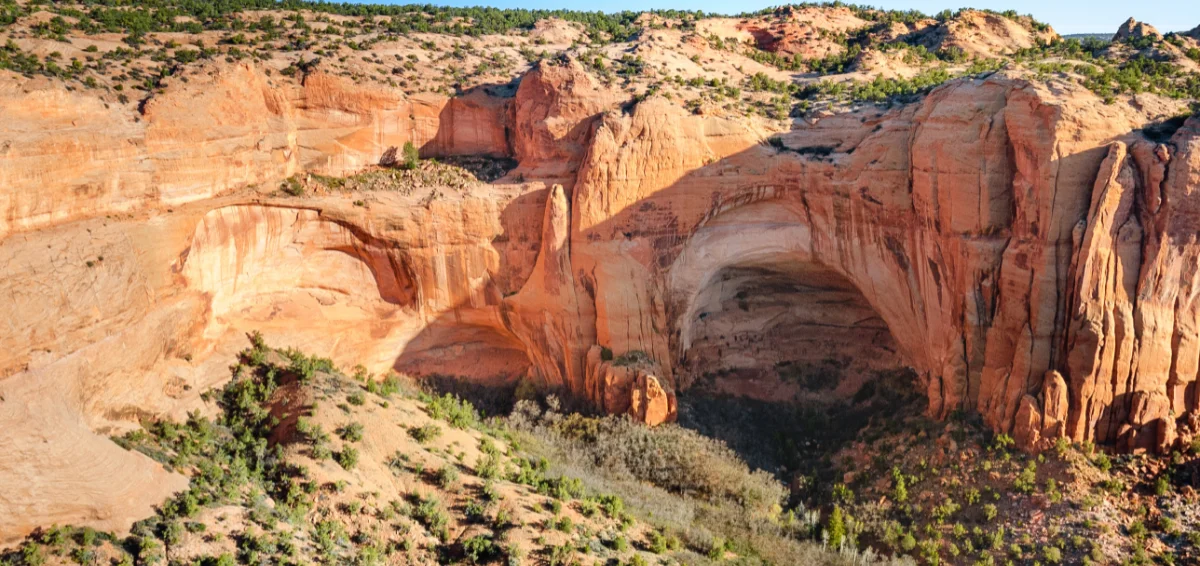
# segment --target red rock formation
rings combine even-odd
[[[348,365],[459,373],[478,380],[532,378],[651,424],[672,420],[676,394],[716,359],[694,347],[697,321],[709,313],[726,274],[772,281],[794,277],[814,293],[856,293],[890,330],[898,355],[919,372],[934,416],[970,410],[1035,450],[1060,437],[1114,444],[1129,450],[1164,450],[1200,432],[1200,339],[1196,229],[1200,211],[1200,122],[1192,118],[1162,144],[1140,130],[1179,111],[1178,105],[1152,97],[1106,105],[1081,87],[1040,85],[1005,76],[951,82],[912,105],[831,116],[764,142],[770,133],[753,119],[696,115],[658,96],[621,111],[619,93],[602,89],[578,63],[544,64],[525,78],[512,100],[477,92],[451,101],[356,88],[319,74],[298,83],[275,83],[248,65],[225,65],[150,100],[143,116],[129,116],[46,85],[6,75],[0,101],[5,152],[0,169],[0,257],[7,329],[0,337],[0,402],[63,417],[50,423],[30,421],[28,412],[0,411],[6,453],[31,454],[44,437],[50,460],[0,461],[0,478],[88,468],[89,459],[113,456],[81,447],[141,415],[178,414],[200,405],[198,394],[218,381],[247,329],[262,329],[275,344],[305,347]],[[354,172],[411,138],[427,153],[515,155],[522,163],[509,182],[441,195],[372,194],[367,208],[341,195],[289,198],[229,189],[255,183],[270,187],[294,172]],[[151,491],[123,503],[99,499],[90,513],[115,516],[162,499]],[[27,500],[0,497],[0,515],[42,524],[60,517],[26,511]],[[152,462],[114,460],[113,473],[163,479]],[[101,492],[111,473],[60,481]],[[754,349],[734,344],[723,355],[752,357]],[[787,335],[770,337],[769,348],[787,347]],[[821,319],[817,300],[802,319]],[[0,535],[28,525],[0,523]]]
[[[219,64],[195,68],[186,74],[187,82],[149,99],[138,117],[84,94],[62,90],[62,86],[0,70],[0,112],[7,117],[0,125],[4,163],[0,173],[0,238],[9,232],[158,205],[171,206],[207,198],[246,185],[275,183],[302,170],[335,175],[349,174],[379,162],[385,152],[412,140],[426,156],[461,154],[509,155],[504,118],[509,99],[491,96],[481,89],[460,98],[423,94],[409,98],[398,92],[354,86],[340,78],[314,73],[299,83],[269,79],[249,63]]]
[[[954,18],[927,28],[927,33],[919,33],[920,42],[934,51],[946,49],[956,49],[967,55],[988,58],[1022,49],[1034,47],[1040,42],[1048,42],[1059,37],[1056,33],[1049,29],[1036,29],[1031,20],[1023,20],[995,13],[969,9],[960,11]]]
[[[592,123],[600,114],[622,102],[624,97],[618,92],[606,87],[584,70],[578,61],[571,60],[561,64],[544,60],[522,79],[513,103],[511,123],[513,132],[512,153],[519,163],[522,173],[530,177],[570,180],[577,169],[590,139]]]
[[[1161,38],[1161,34],[1156,28],[1144,22],[1140,22],[1132,18],[1128,18],[1119,28],[1116,34],[1113,36],[1112,41],[1116,42],[1150,37]]]
[[[827,33],[843,33],[868,26],[869,22],[859,18],[848,8],[804,7],[786,6],[778,9],[768,18],[745,21],[737,26],[739,30],[749,33],[758,49],[790,57],[797,56],[803,59],[816,59],[844,53],[846,49]]]
[[[1195,381],[1194,365],[1168,387],[1163,363],[1146,373],[1080,361],[1096,357],[1094,342],[1118,352],[1146,351],[1147,346],[1130,347],[1148,327],[1120,313],[1133,313],[1144,220],[1129,220],[1133,194],[1144,192],[1150,211],[1164,200],[1154,185],[1165,176],[1164,155],[1136,131],[1156,113],[1092,105],[1093,96],[1081,90],[1059,95],[1018,81],[994,80],[958,83],[935,91],[923,104],[882,115],[828,120],[785,136],[783,153],[754,144],[755,134],[742,124],[686,115],[665,102],[649,99],[627,116],[607,116],[598,127],[575,186],[571,259],[596,304],[596,342],[615,353],[643,352],[662,367],[659,377],[672,382],[689,345],[691,305],[708,276],[750,258],[768,267],[801,260],[832,269],[858,287],[894,333],[907,359],[927,377],[931,413],[941,416],[955,409],[977,409],[996,430],[1015,431],[1030,448],[1063,434],[1078,440],[1114,441],[1122,434],[1131,448],[1171,443],[1159,433],[1167,413],[1195,412],[1196,402],[1181,393],[1176,407],[1159,400]],[[630,378],[599,371],[586,390],[598,402],[621,411],[625,405],[604,395],[612,387],[623,401]],[[706,225],[737,210],[746,210],[737,240],[708,239]],[[773,215],[763,231],[791,223],[801,232],[787,243],[759,236],[752,226],[765,214]],[[1151,359],[1170,361],[1173,339],[1154,338],[1166,350]],[[1095,392],[1096,384],[1116,380],[1111,392]],[[773,202],[772,211],[750,212],[763,201]],[[1101,340],[1084,338],[1088,332],[1110,334]],[[810,152],[831,155],[825,159],[806,157]],[[1116,327],[1100,321],[1116,315]],[[594,349],[588,365],[599,367]]]

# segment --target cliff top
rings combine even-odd
[[[186,80],[186,70],[214,60],[252,61],[280,81],[300,81],[315,69],[405,96],[425,92],[457,94],[482,86],[511,87],[538,61],[565,56],[579,60],[602,81],[634,98],[659,92],[697,112],[758,116],[778,120],[843,109],[848,105],[888,103],[916,95],[956,77],[1010,69],[1035,80],[1079,82],[1107,99],[1144,92],[1191,100],[1200,96],[1200,88],[1184,74],[1200,69],[1200,42],[1190,35],[1138,33],[1144,26],[1123,26],[1114,43],[1062,39],[1048,26],[1019,13],[974,10],[946,11],[931,17],[915,11],[885,11],[837,4],[788,6],[734,17],[715,17],[700,12],[668,11],[614,13],[336,4],[250,0],[216,5],[169,0],[116,5],[64,2],[43,4],[20,0],[3,0],[0,11],[0,68],[65,84],[68,89],[90,92],[105,102],[138,109],[172,82]]]

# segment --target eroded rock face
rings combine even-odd
[[[522,174],[538,178],[559,179],[570,184],[590,141],[592,126],[601,113],[624,101],[624,97],[584,71],[577,61],[571,60],[561,64],[542,64],[530,71],[521,82],[512,105],[512,154],[519,161]]]
[[[890,329],[904,358],[924,375],[932,414],[943,415],[958,409],[979,411],[994,429],[1017,433],[1029,449],[1044,446],[1058,437],[1123,443],[1131,449],[1171,445],[1173,418],[1196,411],[1194,367],[1170,377],[1174,335],[1190,333],[1137,322],[1155,310],[1141,286],[1163,280],[1145,281],[1144,242],[1155,237],[1143,209],[1161,216],[1172,148],[1155,146],[1138,132],[1143,125],[1170,114],[1169,105],[1142,109],[1097,105],[1085,91],[1052,92],[1037,85],[998,78],[957,83],[937,90],[921,104],[886,113],[831,118],[783,136],[782,151],[763,146],[747,124],[687,114],[662,101],[648,100],[626,115],[608,115],[600,122],[578,175],[572,200],[571,281],[595,299],[595,342],[615,355],[644,354],[660,366],[659,377],[686,387],[679,370],[689,362],[698,306],[717,273],[732,268],[781,268],[809,263],[832,270],[852,283]],[[607,407],[625,409],[604,394],[615,389],[622,400],[630,378],[596,371],[602,378],[589,380],[588,396]],[[1097,342],[1126,360],[1110,367],[1073,361],[1094,358]],[[1163,350],[1130,367],[1149,333]],[[734,224],[737,236],[721,237],[723,220]],[[1125,310],[1128,323],[1105,323]],[[1190,140],[1187,127],[1174,140]],[[1177,304],[1172,290],[1161,300]]]
[[[253,65],[220,63],[189,72],[186,81],[147,101],[139,117],[105,105],[99,100],[42,79],[27,79],[7,71],[0,73],[0,111],[6,118],[0,126],[4,164],[0,169],[0,238],[11,231],[32,229],[72,220],[125,212],[158,205],[172,206],[212,197],[218,193],[250,185],[269,185],[303,170],[341,176],[379,162],[386,152],[412,140],[427,157],[457,154],[509,155],[504,116],[509,99],[479,90],[458,98],[425,94],[410,97],[383,89],[355,87],[343,78],[314,73],[300,82],[269,79]]]
[[[845,32],[866,27],[870,23],[861,19],[848,8],[823,9],[786,6],[775,10],[772,22],[760,21],[746,21],[738,25],[738,29],[748,32],[759,49],[787,56],[799,56],[803,59],[816,59],[845,52],[845,47],[820,32]]]
[[[66,515],[123,521],[162,499],[163,490],[128,494],[112,487],[124,477],[140,477],[168,492],[181,481],[137,454],[112,452],[101,435],[121,431],[137,419],[204,409],[198,393],[220,382],[246,331],[261,330],[274,345],[295,346],[370,370],[457,374],[489,385],[525,378],[567,391],[604,409],[654,424],[674,419],[677,395],[708,369],[736,362],[750,368],[785,361],[770,356],[819,324],[832,325],[848,351],[863,351],[870,340],[918,371],[934,417],[970,410],[1035,450],[1062,436],[1138,450],[1165,450],[1195,435],[1200,416],[1196,219],[1200,216],[1200,123],[1192,118],[1162,144],[1142,135],[1141,128],[1179,112],[1177,105],[1151,97],[1106,106],[1078,87],[1036,85],[1005,76],[951,82],[910,106],[832,116],[774,137],[756,120],[695,114],[656,96],[623,108],[620,93],[602,90],[578,63],[542,63],[509,99],[479,91],[455,99],[404,97],[311,74],[301,83],[274,83],[249,65],[222,65],[151,100],[142,116],[126,116],[45,84],[8,77],[0,94],[4,160],[0,167],[0,254],[6,328],[0,339],[0,450],[22,458],[0,460],[0,487],[59,469],[61,484],[106,495]],[[340,174],[358,171],[410,139],[426,153],[516,156],[521,166],[505,180],[464,193],[400,194],[333,195],[292,198],[238,188],[252,183],[270,187],[300,171]],[[38,510],[29,491],[0,489],[0,517],[22,517],[0,525],[0,538],[67,517],[61,509]],[[763,299],[735,313],[745,288]],[[790,329],[756,341],[754,329]],[[96,459],[112,462],[111,472],[93,473]]]

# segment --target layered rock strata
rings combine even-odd
[[[268,78],[249,64],[217,65],[151,99],[136,117],[105,108],[85,95],[7,74],[0,83],[0,144],[0,254],[6,326],[0,345],[0,452],[24,456],[0,461],[2,485],[28,484],[59,469],[61,485],[114,496],[87,498],[67,514],[117,525],[163,498],[153,489],[134,496],[111,488],[122,478],[141,477],[168,492],[181,482],[138,454],[118,453],[102,437],[139,419],[206,409],[198,393],[215,384],[250,330],[262,330],[274,344],[296,346],[372,370],[454,374],[496,386],[527,378],[653,425],[674,418],[676,395],[709,367],[787,346],[786,335],[754,351],[737,340],[723,346],[701,323],[722,309],[723,283],[754,277],[760,290],[819,293],[768,311],[814,324],[853,325],[824,310],[852,297],[873,331],[890,330],[889,349],[918,372],[934,417],[966,410],[1036,450],[1063,436],[1135,450],[1167,450],[1196,434],[1200,411],[1197,283],[1200,167],[1196,119],[1143,131],[1179,113],[1178,104],[1149,96],[1107,106],[1077,86],[1034,84],[1009,76],[953,81],[914,104],[836,115],[775,135],[756,120],[691,113],[659,96],[629,104],[574,63],[544,63],[512,93],[480,91],[453,98],[366,89],[317,73],[298,81]],[[378,163],[409,140],[426,155],[514,156],[520,165],[507,179],[466,192],[288,197],[269,192],[283,179],[297,173],[347,174]],[[7,537],[65,517],[61,509],[38,509],[34,492],[0,488],[0,533]],[[751,312],[733,325],[774,328]]]

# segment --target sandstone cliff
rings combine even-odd
[[[427,93],[410,96],[383,88],[359,87],[340,77],[314,73],[299,81],[270,79],[253,65],[219,63],[193,69],[174,87],[149,100],[137,115],[83,93],[67,91],[54,81],[27,78],[0,70],[0,111],[5,115],[3,155],[5,166],[0,169],[0,235],[77,219],[135,210],[156,205],[170,206],[206,198],[246,185],[275,183],[302,170],[339,176],[379,162],[387,150],[413,141],[427,157],[457,154],[509,155],[503,116],[508,101],[479,89],[464,96],[452,97]]]
[[[1179,113],[1180,104],[1153,96],[1107,105],[1077,85],[1031,83],[1013,74],[950,82],[914,104],[836,115],[774,135],[767,121],[693,113],[659,95],[631,103],[575,62],[542,62],[510,97],[480,89],[454,98],[362,88],[319,72],[295,81],[270,78],[250,64],[215,64],[172,86],[135,115],[43,82],[6,75],[0,83],[0,152],[0,253],[6,327],[0,338],[0,453],[30,455],[0,461],[2,485],[39,485],[34,478],[56,478],[53,489],[107,494],[79,499],[72,508],[39,508],[31,491],[0,489],[0,535],[11,536],[35,525],[82,516],[120,527],[182,482],[143,457],[115,450],[101,438],[139,418],[207,409],[199,397],[242,344],[241,333],[258,328],[275,344],[300,346],[367,369],[454,374],[491,384],[531,379],[652,424],[673,419],[676,396],[722,356],[753,366],[796,337],[774,331],[752,343],[717,344],[709,326],[739,280],[776,294],[792,279],[814,294],[866,312],[880,323],[857,327],[808,302],[804,315],[845,331],[822,346],[853,352],[867,341],[894,343],[895,359],[919,371],[934,416],[969,410],[1036,449],[1061,435],[1131,448],[1165,450],[1196,433],[1200,419],[1196,233],[1200,174],[1200,124],[1193,118],[1165,136],[1150,138],[1142,129]],[[272,191],[281,180],[301,172],[341,175],[365,169],[410,140],[428,157],[461,154],[516,157],[514,174],[474,190],[291,197]],[[157,487],[130,494],[111,485],[136,476]],[[737,324],[765,327],[778,321],[748,316]]]

